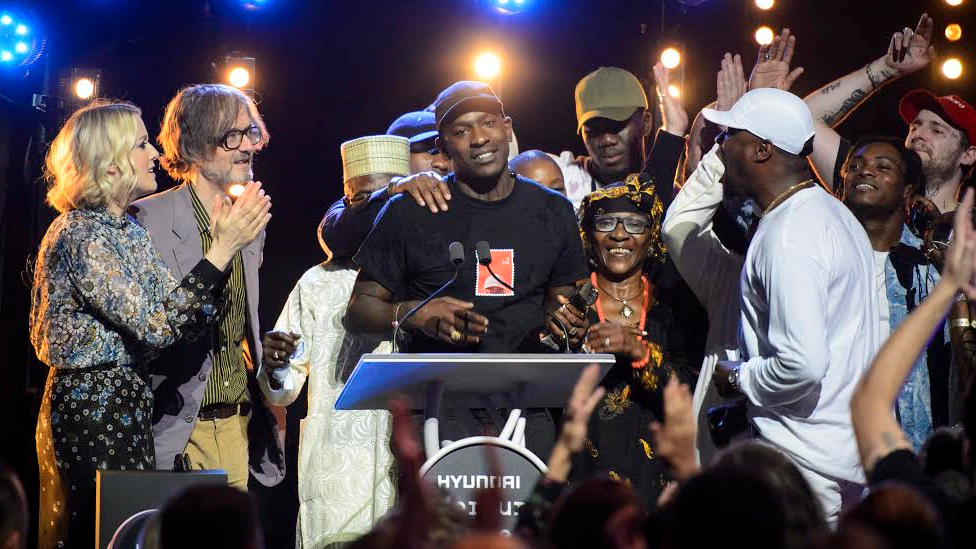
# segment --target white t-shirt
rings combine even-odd
[[[874,251],[876,277],[875,282],[879,305],[880,339],[882,343],[887,340],[890,335],[890,309],[887,295],[886,276],[886,265],[889,252],[884,252]]]
[[[740,390],[750,400],[750,416],[760,435],[790,456],[802,468],[839,480],[864,483],[849,407],[854,388],[880,347],[878,292],[871,284],[876,280],[875,265],[870,242],[860,223],[842,203],[819,187],[801,190],[763,217],[749,248],[741,277],[742,288],[739,344],[743,357],[738,380]]]
[[[583,199],[593,190],[594,179],[587,169],[585,163],[586,157],[577,157],[570,151],[563,151],[559,156],[549,154],[561,168],[567,195],[573,205],[574,211],[578,209]],[[598,184],[597,188],[603,187]]]

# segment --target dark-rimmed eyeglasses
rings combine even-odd
[[[245,135],[253,146],[260,143],[263,137],[260,126],[252,125],[245,129],[233,129],[225,133],[218,143],[228,151],[239,149],[243,142]]]
[[[614,216],[605,215],[603,216],[595,216],[593,220],[593,226],[596,231],[601,232],[612,232],[617,229],[618,224],[622,223],[626,232],[635,235],[644,234],[649,225],[649,220],[639,217],[627,217],[623,218]]]

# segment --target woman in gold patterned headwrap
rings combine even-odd
[[[589,194],[581,204],[578,214],[582,235],[592,271],[591,280],[599,296],[589,314],[590,326],[585,343],[591,352],[615,354],[618,361],[602,381],[607,395],[592,416],[586,450],[575,464],[573,476],[579,478],[598,472],[634,486],[647,504],[653,504],[667,480],[665,464],[655,458],[649,423],[662,416],[662,391],[670,375],[676,372],[686,383],[691,381],[689,364],[698,364],[688,357],[685,330],[698,331],[697,321],[683,321],[682,316],[698,308],[693,297],[667,262],[667,252],[660,233],[664,212],[662,203],[655,195],[653,183],[642,185],[635,174],[622,183]]]

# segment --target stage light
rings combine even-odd
[[[672,84],[668,86],[667,92],[670,96],[676,98],[681,98],[681,89],[676,85]]]
[[[82,100],[90,100],[94,94],[95,90],[95,84],[90,78],[82,78],[77,80],[73,88],[76,97]]]
[[[942,72],[945,77],[952,80],[958,79],[962,74],[963,70],[963,66],[960,60],[956,58],[948,58],[942,65]]]
[[[232,86],[245,91],[250,91],[256,89],[257,82],[256,69],[256,58],[244,56],[239,54],[233,54],[225,57],[222,63],[215,63],[216,75],[218,81],[224,82]]]
[[[761,45],[766,45],[771,44],[774,38],[774,33],[772,29],[766,26],[762,26],[756,30],[755,35],[755,41]]]
[[[245,189],[245,185],[238,183],[232,185],[228,190],[228,193],[231,197],[236,198],[240,197],[243,193]]]
[[[0,10],[0,62],[2,67],[22,67],[30,65],[40,57],[46,42],[45,36],[37,32],[39,26],[31,11],[19,11],[11,9]]]
[[[958,6],[962,4],[964,0],[946,0],[946,3],[951,6]]]
[[[99,97],[101,74],[101,69],[72,68],[61,72],[59,80],[59,97],[69,106],[81,105]]]
[[[955,23],[952,23],[947,26],[945,30],[945,34],[946,38],[950,41],[955,41],[959,40],[962,36],[962,29],[960,25]]]
[[[663,66],[668,69],[674,69],[681,63],[681,55],[677,49],[670,46],[661,53],[660,59]]]
[[[493,4],[494,11],[504,15],[513,15],[521,12],[525,8],[526,0],[487,0],[492,6]]]
[[[764,10],[768,10],[772,8],[775,4],[775,0],[755,0],[755,3],[758,8]]]
[[[245,67],[233,67],[228,74],[228,82],[233,86],[237,88],[245,88],[250,81],[250,73]]]
[[[488,51],[477,56],[474,63],[474,70],[477,77],[483,80],[492,80],[500,75],[502,68],[502,64],[501,59],[495,54]]]

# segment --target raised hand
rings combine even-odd
[[[934,60],[936,55],[932,39],[934,27],[934,20],[926,13],[921,16],[915,31],[906,26],[902,31],[894,33],[891,39],[885,61],[886,66],[903,76],[919,71]]]
[[[589,420],[594,410],[605,394],[605,389],[599,385],[599,369],[597,365],[593,364],[583,370],[574,388],[567,404],[563,418],[563,423],[547,464],[549,469],[545,477],[560,482],[566,482],[571,468],[573,456],[582,451],[588,432]]]
[[[660,61],[653,66],[653,72],[662,115],[662,129],[673,135],[684,137],[689,124],[689,117],[680,98],[672,96],[669,92],[670,76],[668,71]]]
[[[953,223],[953,236],[948,250],[945,254],[945,263],[940,277],[951,281],[972,300],[976,300],[976,254],[976,231],[973,227],[973,215],[974,193],[973,189],[967,189],[962,201],[956,210]]]
[[[650,427],[655,437],[657,454],[670,462],[675,471],[675,475],[678,480],[683,480],[694,474],[698,467],[695,452],[695,443],[697,428],[696,421],[693,413],[692,396],[688,386],[680,383],[673,373],[663,393],[664,415],[664,423],[653,421]]]
[[[733,57],[730,53],[726,53],[721,62],[721,68],[717,75],[717,100],[715,109],[721,111],[728,111],[740,97],[748,91],[748,84],[745,79],[741,56],[737,54]]]
[[[790,70],[791,61],[794,53],[796,40],[788,28],[784,28],[779,36],[775,36],[771,44],[761,46],[757,62],[750,77],[748,86],[750,90],[759,88],[768,87],[776,88],[788,91],[796,80],[805,70],[801,67]]]

